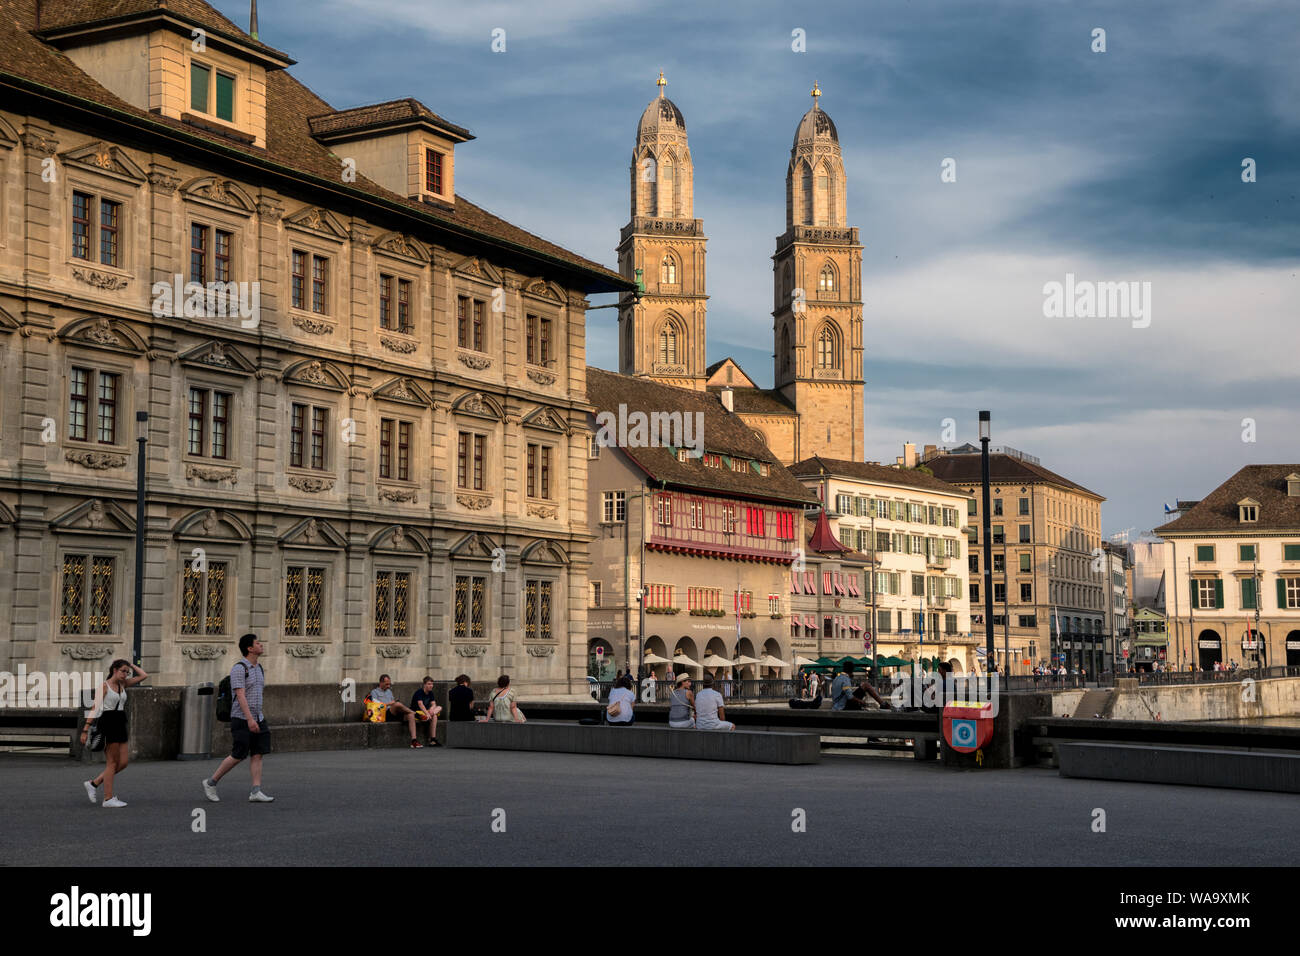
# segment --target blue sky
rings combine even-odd
[[[1045,465],[1104,495],[1103,532],[1160,524],[1162,500],[1203,497],[1243,464],[1300,460],[1300,6],[1280,0],[1087,3],[1061,0],[828,0],[800,11],[787,3],[574,0],[432,4],[424,0],[260,0],[261,38],[299,59],[293,74],[338,108],[412,95],[477,136],[457,150],[458,192],[515,223],[612,267],[619,229],[629,218],[628,170],[637,122],[661,69],[686,120],[695,170],[695,211],[708,233],[709,360],[731,355],[764,385],[771,383],[771,254],[785,221],[784,178],[794,131],[815,79],[839,131],[848,179],[848,218],[863,240],[867,459],[891,462],[904,441],[939,444],[943,419],[957,420],[957,442],[975,439],[977,409],[992,410],[995,440],[1037,455]],[[1086,280],[1151,282],[1152,322],[1143,329],[1124,319],[1047,319],[1042,286],[1069,273]],[[614,311],[591,313],[589,362],[616,368]],[[216,0],[222,12],[246,24],[248,0]],[[957,182],[940,182],[941,161],[956,159]],[[1257,162],[1257,182],[1240,181],[1245,156]],[[1092,53],[1092,30],[1106,30],[1106,53]],[[505,30],[506,53],[490,51],[495,28]],[[794,29],[806,32],[806,53],[792,52]],[[1243,419],[1253,419],[1255,442],[1243,442]]]

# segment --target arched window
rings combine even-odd
[[[804,166],[802,181],[802,195],[803,205],[801,221],[804,225],[814,225],[813,175],[810,167]]]
[[[675,258],[670,254],[665,254],[661,263],[660,278],[660,284],[676,284],[677,280],[677,266]]]
[[[659,335],[658,350],[658,359],[661,364],[672,365],[678,364],[678,334],[675,326],[670,321],[662,327]]]
[[[793,288],[793,271],[791,263],[787,262],[784,266],[782,271],[781,298],[783,304],[791,301],[791,296]]]
[[[783,326],[781,330],[780,347],[780,366],[782,374],[786,374],[790,371],[791,361],[790,335],[788,326]]]
[[[835,289],[835,273],[831,265],[827,263],[820,272],[818,283],[818,288],[820,292],[833,292]]]
[[[838,337],[833,327],[828,323],[821,328],[817,336],[816,344],[817,366],[823,369],[833,369],[839,367],[839,360]]]

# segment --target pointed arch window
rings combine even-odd
[[[835,292],[836,280],[834,269],[830,264],[826,264],[822,269],[819,275],[818,286],[819,292]]]
[[[802,177],[803,225],[814,225],[813,175],[810,167],[805,166]]]
[[[659,334],[658,349],[658,356],[660,364],[673,365],[678,364],[678,331],[673,323],[665,323]]]
[[[672,285],[677,283],[677,263],[675,257],[670,253],[664,256],[661,262],[660,275],[660,284]]]
[[[781,370],[783,374],[789,373],[791,365],[791,355],[790,334],[788,326],[783,326],[781,331],[780,348],[780,354]]]
[[[817,336],[816,345],[817,367],[823,369],[834,369],[839,367],[839,358],[838,337],[833,327],[829,324],[822,327]]]

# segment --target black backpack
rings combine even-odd
[[[216,698],[216,719],[221,722],[231,722],[233,695],[229,674],[219,682]],[[247,673],[250,669],[246,661],[240,660],[237,664],[244,666],[247,680]],[[262,665],[258,664],[259,670]]]

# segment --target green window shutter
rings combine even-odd
[[[1279,577],[1276,582],[1278,609],[1286,609],[1286,584],[1285,579]]]
[[[1215,585],[1215,609],[1224,609],[1223,582],[1221,579],[1216,579],[1214,583]]]
[[[1242,603],[1243,609],[1255,609],[1256,605],[1255,583],[1253,579],[1244,579],[1242,582]]]
[[[234,82],[234,78],[218,72],[216,78],[216,114],[218,118],[228,121],[233,121]]]
[[[1194,579],[1191,583],[1191,605],[1193,609],[1200,609],[1199,596],[1199,588],[1198,583]]]
[[[1214,545],[1206,545],[1204,546],[1197,546],[1197,562],[1212,562],[1214,559]]]
[[[206,113],[208,109],[208,91],[211,72],[209,68],[198,64],[192,64],[191,75],[191,109]]]
[[[1300,560],[1300,544],[1286,544],[1284,547],[1284,559],[1289,561],[1292,560]]]

